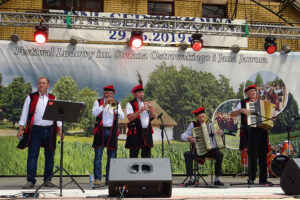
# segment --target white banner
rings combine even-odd
[[[170,47],[154,47],[144,46],[137,50],[133,50],[125,45],[97,45],[79,44],[74,47],[68,44],[56,43],[47,43],[44,45],[38,45],[34,43],[22,41],[16,43],[8,41],[0,41],[0,72],[3,77],[3,84],[6,85],[12,82],[13,78],[17,76],[22,76],[35,87],[38,77],[43,76],[49,77],[50,81],[54,84],[61,76],[71,76],[77,83],[79,88],[88,87],[94,90],[101,91],[104,85],[114,84],[117,89],[116,97],[120,100],[130,93],[133,86],[137,85],[136,70],[140,71],[145,84],[146,84],[150,73],[155,70],[156,66],[164,62],[168,65],[180,66],[183,65],[199,71],[203,71],[210,72],[216,76],[220,74],[226,76],[230,81],[230,85],[237,91],[241,83],[251,79],[254,74],[261,72],[262,78],[267,81],[267,76],[277,76],[283,80],[288,90],[293,94],[295,99],[300,103],[300,92],[298,88],[300,81],[299,77],[300,71],[299,65],[300,57],[300,53],[296,53],[282,54],[277,52],[269,56],[265,51],[240,51],[237,55],[228,50],[206,49],[196,52],[189,48],[185,51],[180,50],[180,48]]]
[[[49,12],[67,14],[79,16],[101,17],[105,17],[113,19],[147,19],[158,20],[159,23],[150,25],[145,23],[145,27],[150,31],[143,34],[144,43],[157,44],[179,44],[183,41],[190,43],[191,34],[177,33],[168,33],[153,31],[150,30],[159,28],[163,29],[167,27],[163,22],[171,19],[180,21],[195,22],[203,22],[221,24],[219,23],[229,24],[244,24],[245,20],[236,19],[236,20],[225,19],[207,18],[184,17],[162,16],[138,15],[132,14],[110,13],[86,12],[75,11],[71,13],[69,11],[57,10],[52,10]],[[116,20],[113,25],[109,20],[103,23],[101,21],[101,26],[112,27],[113,30],[96,30],[74,29],[52,28],[49,29],[49,39],[56,40],[69,40],[73,37],[75,37],[82,41],[94,41],[117,42],[124,42],[128,41],[131,35],[130,31],[117,30],[113,29],[114,26],[136,27],[136,24],[125,24]],[[247,37],[203,35],[202,39],[203,39],[204,46],[229,47],[236,45],[246,48],[248,47],[248,41]],[[99,23],[96,19],[84,20],[76,22],[71,21],[71,25],[89,25],[92,27],[98,26],[100,22]],[[195,29],[187,25],[183,27],[173,27],[175,28],[188,30]],[[66,20],[62,21],[54,21],[59,24],[63,23],[67,24]],[[229,32],[236,32],[235,28],[225,30]]]

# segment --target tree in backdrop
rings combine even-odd
[[[271,129],[271,133],[282,133],[287,132],[287,128],[291,128],[291,131],[296,129],[294,128],[296,127],[300,127],[300,121],[297,121],[293,122],[292,118],[296,116],[298,116],[299,110],[298,105],[296,101],[291,93],[289,93],[288,96],[288,100],[287,104],[285,108],[278,116],[275,122],[274,123],[274,127]]]
[[[55,95],[57,100],[73,101],[77,101],[78,99],[78,94],[79,90],[76,81],[69,76],[65,76],[58,79],[58,80],[54,85],[52,91],[54,95]],[[71,123],[67,122],[63,124],[64,126],[64,130],[69,130],[76,127],[76,125],[75,123]]]
[[[82,115],[81,120],[79,124],[79,126],[84,132],[86,136],[92,135],[95,122],[96,121],[94,116],[92,114],[92,110],[94,103],[94,102],[98,97],[98,96],[97,92],[86,87],[79,91],[78,96],[78,101],[86,103],[85,104],[85,109]]]
[[[145,95],[147,99],[156,101],[170,116],[174,118],[178,125],[177,127],[174,127],[174,139],[180,139],[180,134],[184,132],[188,124],[193,118],[192,111],[201,106],[205,106],[209,120],[214,111],[223,101],[234,98],[236,95],[233,90],[233,88],[229,86],[229,81],[224,75],[220,75],[218,80],[212,73],[204,72],[198,72],[182,65],[178,68],[172,65],[168,66],[163,62],[162,64],[157,66],[155,70],[149,75],[149,79],[145,88]]]
[[[0,72],[0,98],[1,96],[3,87],[2,82],[2,75]],[[1,121],[4,120],[3,112],[2,111],[0,107],[0,119]]]
[[[249,80],[247,80],[245,84],[245,88],[246,88],[251,85],[255,84],[253,81]]]
[[[263,84],[263,80],[260,74],[258,73],[255,80],[255,85],[259,86],[263,86],[264,82]]]
[[[121,107],[124,108],[125,108],[127,103],[132,100],[134,99],[134,97],[132,93],[130,93],[130,94],[125,97],[125,98],[121,100]]]
[[[14,128],[16,123],[19,121],[21,115],[24,102],[28,94],[32,92],[32,87],[30,83],[31,82],[25,83],[24,77],[17,77],[13,79],[13,81],[7,87],[3,87],[2,90],[0,103],[0,107],[3,113],[3,117],[9,121],[12,122]]]
[[[236,97],[238,99],[244,99],[244,84],[246,83],[242,82],[239,86],[239,87]]]

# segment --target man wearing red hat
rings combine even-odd
[[[195,181],[193,175],[193,162],[195,159],[199,160],[202,165],[205,161],[205,158],[213,158],[216,160],[215,165],[215,176],[214,185],[219,186],[224,186],[224,185],[219,179],[219,178],[222,174],[222,170],[223,153],[219,151],[216,151],[210,152],[200,157],[196,155],[195,154],[195,153],[191,151],[188,151],[184,153],[186,168],[187,177],[188,175],[190,178],[190,181],[185,185],[194,185]],[[197,144],[196,143],[196,138],[192,136],[192,129],[196,127],[200,127],[202,123],[206,123],[206,116],[204,107],[201,107],[193,111],[194,116],[195,114],[196,121],[191,122],[186,130],[182,135],[181,133],[181,139],[184,141],[188,141],[193,145]],[[219,129],[217,133],[221,135],[223,131],[220,130]]]
[[[248,150],[249,163],[249,175],[248,184],[253,184],[256,177],[256,172],[257,158],[259,165],[259,184],[273,184],[267,180],[267,161],[268,145],[267,147],[268,141],[268,131],[264,129],[256,127],[249,127],[247,123],[247,115],[251,115],[251,111],[246,108],[246,103],[251,102],[256,102],[258,100],[256,86],[254,85],[249,85],[244,91],[246,94],[247,98],[240,101],[239,103],[230,114],[232,118],[241,114],[241,123],[242,127],[240,130],[240,150]]]
[[[153,147],[153,140],[152,136],[153,130],[151,124],[151,122],[156,116],[154,112],[154,109],[150,102],[144,102],[143,100],[144,96],[144,92],[143,85],[138,85],[133,87],[132,91],[134,98],[134,100],[128,102],[126,106],[126,111],[129,122],[128,127],[127,137],[126,141],[125,148],[130,149],[130,158],[138,158],[139,152],[141,148],[141,158],[151,158],[151,147]]]
[[[107,153],[106,176],[106,180],[105,184],[107,184],[108,179],[109,175],[110,159],[112,158],[116,158],[117,143],[118,135],[118,119],[124,119],[124,114],[119,103],[114,100],[114,96],[115,90],[113,85],[110,85],[103,88],[103,95],[104,97],[95,101],[92,111],[93,116],[96,117],[96,123],[94,129],[94,134],[93,147],[95,152],[94,163],[94,176],[95,180],[94,185],[101,185],[102,171],[102,158],[104,147],[108,148],[107,149]]]

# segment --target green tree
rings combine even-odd
[[[52,90],[54,95],[55,95],[57,100],[73,101],[77,101],[78,99],[78,92],[79,92],[77,84],[74,79],[73,79],[69,76],[63,76],[65,77],[61,77],[54,85]],[[64,126],[64,130],[69,130],[76,127],[76,125],[77,124],[73,123],[74,124],[67,122],[63,124]]]
[[[95,122],[95,118],[92,114],[92,110],[94,102],[97,98],[98,96],[97,92],[86,87],[79,91],[78,96],[78,101],[86,103],[85,104],[85,109],[83,113],[80,121],[79,126],[84,132],[86,136],[88,136],[92,134]]]
[[[247,80],[245,85],[245,89],[246,88],[251,85],[255,84],[253,81],[249,80]]]
[[[126,104],[130,101],[134,99],[133,95],[131,92],[130,94],[125,97],[125,98],[121,100],[121,106],[122,108],[126,107]]]
[[[3,113],[3,117],[9,121],[13,123],[13,127],[15,127],[15,123],[20,119],[20,117],[25,99],[28,94],[32,92],[32,87],[30,83],[25,83],[25,81],[23,77],[18,77],[14,78],[12,83],[2,89],[0,105],[1,109]]]
[[[258,73],[255,80],[255,85],[259,86],[263,86],[263,80],[260,74]]]
[[[2,75],[0,72],[0,98],[2,93],[3,88],[2,81]],[[3,112],[2,111],[0,107],[0,119],[1,121],[4,120]]]
[[[56,99],[61,100],[76,101],[78,97],[78,91],[79,93],[78,87],[76,81],[69,76],[63,76],[65,77],[61,77],[54,85],[52,90],[54,95],[56,96]]]
[[[178,68],[172,65],[167,67],[166,63],[162,63],[150,74],[149,79],[145,88],[145,96],[150,99],[154,100],[172,117],[173,117],[178,124],[178,126],[174,128],[174,138],[179,139],[180,135],[186,128],[189,121],[193,119],[192,111],[201,106],[205,106],[208,118],[211,118],[212,114],[219,104],[228,99],[234,98],[236,96],[232,88],[229,84],[229,80],[225,76],[220,75],[218,80],[212,73],[204,72],[198,72],[182,65]]]
[[[271,130],[272,133],[282,133],[287,132],[287,128],[291,127],[291,130],[294,130],[296,125],[296,127],[299,127],[300,123],[299,121],[293,122],[292,119],[293,117],[298,116],[299,110],[298,105],[296,101],[291,93],[289,93],[288,96],[288,101],[286,106],[284,110],[278,116],[275,122],[274,121],[274,126]]]
[[[236,97],[238,99],[244,99],[244,82],[240,84]]]

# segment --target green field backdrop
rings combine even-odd
[[[91,147],[92,141],[92,137],[66,136],[64,142],[64,167],[71,175],[89,175],[93,170],[94,149]],[[26,176],[26,171],[27,149],[23,150],[17,149],[18,139],[14,136],[7,136],[3,137],[0,137],[0,150],[1,154],[0,159],[0,176]],[[189,149],[189,145],[187,142],[171,141],[170,146],[166,143],[164,144],[165,150],[164,158],[170,158],[172,166],[172,174],[185,174],[185,166],[183,153]],[[226,148],[222,152],[224,153],[223,170],[223,175],[231,175],[243,172],[243,167],[240,163],[241,157],[239,151]],[[300,131],[291,132],[293,149],[297,151],[292,156],[299,156],[299,137],[294,137],[300,135]],[[287,133],[270,135],[270,143],[276,145],[282,143],[287,137]],[[129,158],[129,151],[124,148],[124,141],[119,141],[117,156],[119,158]],[[42,175],[44,167],[44,150],[41,148],[38,164],[38,175]],[[152,158],[161,158],[161,143],[155,143],[152,153]],[[210,174],[210,162],[206,162],[200,169],[202,174]],[[55,155],[55,166],[59,165],[60,153],[60,144],[57,144],[57,149]],[[106,150],[104,150],[103,164],[106,165]],[[105,167],[103,167],[103,172],[105,175]]]

